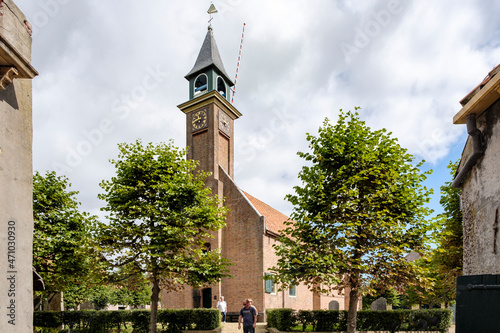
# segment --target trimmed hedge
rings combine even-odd
[[[268,327],[273,327],[281,331],[288,331],[292,329],[296,324],[296,318],[294,314],[294,310],[287,308],[281,309],[274,309],[266,310],[267,323]]]
[[[52,329],[62,327],[64,324],[65,329],[58,332],[72,332],[85,333],[89,332],[104,333],[108,332],[113,329],[123,329],[131,326],[136,332],[149,332],[150,310],[135,310],[127,311],[123,310],[113,311],[103,311],[85,310],[83,311],[49,312],[34,312],[34,327]],[[213,330],[220,326],[221,316],[219,310],[215,309],[158,309],[157,323],[162,325],[162,329],[168,333],[179,333],[183,330]]]
[[[431,310],[404,310],[382,311],[358,311],[357,318],[357,330],[364,331],[388,331],[392,332],[399,331],[437,331],[445,333],[451,324],[452,311],[448,309],[433,309]],[[308,311],[301,310],[296,313],[290,309],[266,309],[268,327],[273,327],[281,331],[289,331],[295,326],[300,325],[303,332],[308,325],[313,326],[313,331],[320,332],[347,331],[347,311],[322,310]]]

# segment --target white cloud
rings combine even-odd
[[[434,168],[445,168],[449,160],[455,160],[464,143],[464,128],[452,124],[452,117],[460,108],[458,101],[481,81],[491,68],[499,63],[500,52],[498,24],[496,18],[500,4],[475,0],[464,1],[458,6],[453,1],[306,1],[221,0],[213,2],[220,12],[213,19],[214,34],[226,69],[230,76],[234,75],[243,23],[247,23],[235,105],[245,115],[235,123],[236,160],[240,165],[237,175],[238,184],[253,195],[289,214],[291,207],[282,200],[297,182],[297,173],[304,162],[295,153],[306,150],[305,132],[316,133],[325,116],[335,123],[338,110],[361,106],[360,115],[374,129],[387,127],[411,153],[432,163]],[[67,167],[67,172],[86,210],[96,212],[101,204],[97,199],[98,183],[114,173],[108,159],[117,154],[116,143],[133,141],[140,136],[146,142],[167,141],[173,137],[177,146],[185,146],[185,116],[175,107],[188,99],[188,85],[184,77],[193,65],[207,30],[209,2],[164,1],[109,1],[15,0],[35,29],[32,63],[41,75],[34,79],[34,168],[38,170],[52,169],[56,163]],[[156,85],[143,84],[152,70],[161,73]],[[83,154],[69,166],[68,161],[79,148]],[[88,136],[94,132],[94,143]]]

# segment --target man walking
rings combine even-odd
[[[227,304],[224,300],[224,296],[220,296],[220,300],[217,303],[216,307],[221,311],[222,316],[222,320],[225,324],[226,320],[227,308]]]
[[[250,302],[246,298],[243,302],[243,306],[244,306],[240,311],[240,313],[238,321],[238,329],[241,329],[241,324],[243,321],[243,329],[244,333],[255,333],[255,329],[257,320],[257,314],[255,308],[250,306]]]

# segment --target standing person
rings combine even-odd
[[[224,302],[224,296],[220,296],[220,298],[218,302],[217,303],[216,307],[221,311],[222,316],[222,320],[225,324],[226,320],[227,308],[227,304],[225,300]]]
[[[243,320],[243,329],[244,333],[255,333],[255,329],[257,320],[257,314],[255,308],[250,306],[250,303],[248,299],[243,300],[243,306],[244,306],[240,311],[240,313],[238,321],[238,329],[241,329],[241,323]]]

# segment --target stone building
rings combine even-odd
[[[500,184],[500,119],[500,75],[496,74],[500,71],[500,64],[490,72],[483,81],[460,102],[463,107],[453,118],[454,124],[466,124],[469,136],[462,154],[457,173],[452,186],[462,189],[461,200],[463,217],[464,237],[464,260],[463,275],[500,274],[500,238],[499,234]]]
[[[479,332],[500,332],[500,323],[496,318],[500,304],[500,246],[499,242],[500,174],[500,103],[500,65],[490,71],[482,82],[461,101],[463,107],[455,116],[453,120],[455,124],[466,124],[469,135],[452,186],[461,189],[461,207],[463,218],[463,275],[457,278],[456,333]]]
[[[228,312],[237,313],[241,308],[243,298],[251,298],[259,311],[259,320],[264,320],[265,309],[272,308],[314,309],[347,308],[343,295],[328,296],[312,293],[303,284],[281,293],[271,280],[266,282],[263,278],[277,262],[277,257],[272,246],[277,240],[278,235],[288,217],[239,188],[234,179],[234,122],[243,115],[230,103],[230,90],[233,84],[224,67],[210,26],[194,66],[185,77],[189,82],[189,100],[177,107],[186,115],[188,158],[198,160],[202,169],[212,173],[206,184],[212,188],[213,193],[224,199],[224,204],[229,208],[226,227],[218,231],[214,238],[210,240],[210,248],[220,248],[223,256],[235,265],[230,267],[230,273],[233,277],[209,288],[199,289],[188,288],[181,292],[162,293],[161,308],[180,308],[215,307],[218,298],[223,295],[228,304]]]
[[[31,52],[31,27],[23,14],[12,0],[0,0],[0,252],[2,256],[0,263],[0,326],[2,332],[33,332],[33,296],[32,243],[33,225],[32,202],[32,85],[31,80],[38,74],[30,64]]]

